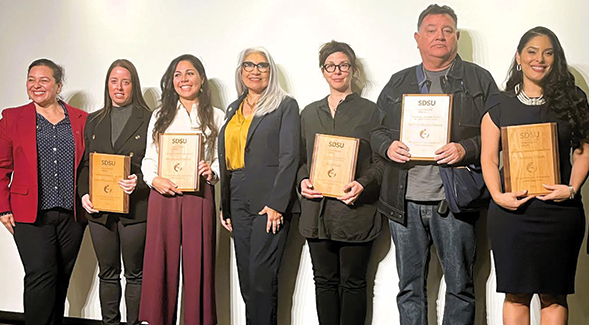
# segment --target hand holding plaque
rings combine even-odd
[[[321,192],[324,196],[333,197],[341,197],[346,194],[343,190],[346,185],[354,180],[360,139],[322,134],[316,134],[315,138],[313,154],[310,175],[310,179],[316,192]]]
[[[452,112],[452,95],[446,94],[404,94],[402,106],[400,134],[400,141],[409,147],[412,160],[435,161],[435,151],[447,144],[450,139],[450,131]]]
[[[557,127],[556,123],[543,123],[539,124],[534,124],[511,126],[501,128],[502,151],[503,159],[505,192],[518,192],[526,190],[528,195],[545,195],[551,192],[544,187],[543,184],[552,185],[560,183],[560,171],[558,149],[558,140]]]
[[[130,157],[122,155],[94,153],[90,153],[89,176],[89,191],[90,199],[95,210],[107,212],[124,213],[129,213],[129,194],[125,193],[118,183],[122,179],[127,179],[130,172]]]
[[[158,176],[168,179],[173,182],[178,186],[177,190],[190,192],[199,190],[199,183],[198,164],[200,160],[202,147],[202,134],[198,133],[165,133],[160,135],[159,140]]]

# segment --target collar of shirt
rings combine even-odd
[[[460,55],[457,54],[455,58],[449,66],[445,75],[446,80],[450,78],[458,80],[463,80],[463,71],[462,66],[463,64]],[[425,68],[422,62],[417,68],[418,72],[417,81],[416,79],[417,86],[421,89],[423,94],[423,86],[427,83],[431,83],[427,78],[425,74]],[[414,84],[416,83],[411,83]]]
[[[336,112],[337,111],[339,111],[341,115],[342,114],[346,112],[346,107],[349,105],[345,105],[355,99],[358,95],[355,93],[350,93],[338,104]],[[321,101],[319,107],[327,112],[331,115],[331,114],[328,101],[329,95],[328,95]]]
[[[189,126],[191,130],[195,131],[200,129],[200,124],[198,116],[198,107],[199,107],[198,103],[193,104],[190,110],[190,114],[188,111],[179,100],[177,106],[178,113],[175,118],[173,124],[185,124],[183,123],[176,123],[180,121],[178,120],[186,121],[186,117],[189,121]]]
[[[64,117],[62,120],[55,124],[55,126],[65,123],[69,121],[69,115],[67,109],[66,109],[64,104],[60,101],[59,103],[62,108],[64,112]],[[39,123],[43,123],[43,124],[47,123],[51,124],[52,127],[54,125],[46,119],[43,115],[38,112],[36,112],[37,121],[37,125],[39,125]]]

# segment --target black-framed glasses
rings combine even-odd
[[[349,72],[352,67],[353,66],[349,63],[343,63],[339,64],[325,64],[323,65],[323,69],[328,72],[331,73],[335,72],[336,68],[340,70],[340,72]]]
[[[268,62],[260,62],[256,64],[256,63],[250,61],[246,61],[242,63],[242,65],[243,69],[247,72],[252,72],[256,67],[260,73],[264,73],[269,71],[270,65]]]

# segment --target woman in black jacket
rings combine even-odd
[[[251,48],[243,51],[240,55],[236,72],[236,85],[240,98],[230,105],[226,113],[226,121],[219,134],[219,156],[221,183],[222,225],[233,233],[241,293],[246,304],[248,324],[265,325],[277,324],[277,305],[278,273],[292,216],[300,211],[295,189],[295,179],[299,163],[300,135],[299,108],[296,101],[285,93],[278,84],[278,70],[268,51],[263,48]]]
[[[301,153],[301,163],[297,178],[303,198],[301,204],[302,211],[299,226],[300,233],[307,238],[313,266],[316,294],[317,311],[320,324],[324,325],[357,324],[364,324],[366,313],[366,274],[373,241],[382,230],[382,217],[377,211],[374,205],[378,198],[380,182],[382,175],[382,164],[372,152],[369,141],[371,130],[379,125],[379,114],[376,104],[352,92],[352,80],[361,72],[354,52],[348,44],[332,41],[323,45],[319,53],[319,64],[323,75],[330,87],[330,95],[307,106],[301,113],[301,132],[304,149]],[[315,134],[327,134],[360,139],[355,178],[342,189],[344,193],[341,197],[333,198],[324,197],[321,193],[315,190],[309,178],[312,163]]]
[[[85,128],[85,139],[86,147],[78,181],[78,192],[82,199],[82,204],[89,216],[89,227],[93,244],[98,261],[100,283],[99,292],[103,324],[120,324],[119,306],[121,297],[120,275],[121,271],[120,259],[121,251],[125,268],[124,274],[126,279],[125,298],[127,309],[127,324],[140,324],[138,317],[143,271],[143,257],[145,244],[147,205],[149,189],[142,179],[141,164],[145,152],[147,129],[151,113],[143,97],[137,70],[129,60],[120,59],[113,62],[107,72],[105,84],[104,107],[88,116]],[[130,197],[129,214],[102,212],[95,210],[89,196],[89,154],[93,152],[131,156],[130,177],[119,181],[119,185]]]

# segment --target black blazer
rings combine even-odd
[[[245,150],[245,161],[246,187],[250,204],[251,213],[256,213],[267,206],[281,213],[288,219],[293,213],[300,213],[300,207],[295,188],[295,182],[300,156],[300,124],[299,109],[296,100],[290,97],[285,97],[277,109],[263,116],[254,116],[248,131]],[[225,129],[228,122],[235,114],[246,94],[242,94],[238,100],[229,105],[226,114],[226,120],[220,131],[218,141],[218,154],[220,167],[221,191],[221,204],[224,218],[230,218],[230,179],[231,171],[226,170],[225,151]]]
[[[131,155],[131,174],[137,175],[137,185],[130,197],[130,205],[129,214],[119,214],[120,219],[123,224],[130,224],[147,221],[147,208],[149,192],[149,187],[145,184],[141,170],[141,163],[145,154],[147,133],[151,112],[141,108],[133,107],[133,111],[122,132],[113,147],[111,139],[111,117],[107,116],[101,119],[98,115],[102,110],[91,113],[88,117],[85,128],[85,139],[86,147],[78,178],[78,193],[81,197],[89,192],[89,156],[90,152],[127,155]],[[90,221],[106,224],[109,213],[100,212],[93,214],[85,213]]]

